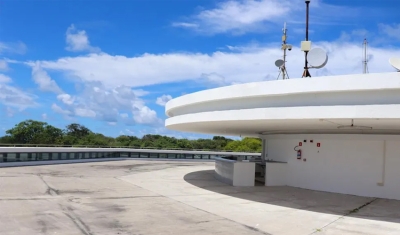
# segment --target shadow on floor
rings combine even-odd
[[[322,213],[341,215],[349,217],[359,218],[397,223],[400,223],[400,201],[396,200],[370,198],[350,195],[309,190],[286,186],[260,187],[235,187],[227,185],[218,181],[214,177],[214,170],[204,170],[190,173],[184,176],[184,180],[194,186],[223,195],[242,199],[250,201],[291,208],[296,209]]]

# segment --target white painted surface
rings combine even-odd
[[[234,164],[233,185],[234,186],[254,186],[255,184],[255,163],[253,162],[235,162]]]
[[[238,162],[238,161],[219,158],[215,158],[215,178],[224,183],[234,186],[254,186],[255,178],[255,162]]]
[[[287,162],[287,166],[272,166],[266,184],[277,185],[285,184],[295,187],[363,196],[400,199],[400,73],[378,73],[374,74],[365,74],[292,79],[241,84],[202,91],[173,99],[166,104],[166,113],[169,117],[164,124],[167,128],[180,131],[212,134],[263,137],[267,139],[267,158],[277,161]],[[296,160],[296,152],[293,148],[305,139],[309,140],[301,148],[303,155],[301,160]],[[356,128],[338,128],[351,125],[352,121]],[[317,142],[321,142],[321,147],[316,147]],[[357,126],[362,126],[370,128],[357,128]],[[315,143],[309,143],[310,138]]]
[[[286,181],[286,185],[295,187],[363,196],[386,198],[395,199],[400,199],[400,136],[380,135],[279,135],[265,136],[268,140],[268,157],[278,161],[287,161]],[[297,148],[302,149],[302,160],[296,159],[296,151],[294,151],[294,147],[299,145],[301,141],[303,146]],[[283,172],[271,170],[278,176],[272,178],[276,178]],[[320,147],[317,147],[317,143],[320,143]],[[302,141],[307,140],[306,144]],[[313,139],[313,143],[309,142]]]
[[[224,183],[231,185],[233,185],[234,163],[236,161],[232,160],[231,160],[216,158],[215,161],[215,178]]]
[[[286,186],[287,184],[288,164],[286,163],[271,163],[267,162],[265,170],[266,168],[265,176],[266,174],[265,185],[268,186]]]
[[[294,79],[269,81],[248,83],[229,86],[206,90],[189,94],[170,100],[166,105],[166,113],[169,117],[174,116],[174,111],[189,105],[200,103],[213,102],[227,100],[262,97],[262,98],[300,94],[335,93],[341,93],[363,91],[376,91],[400,89],[400,74],[396,73],[372,73],[368,74],[359,74],[335,76],[330,76]]]
[[[201,133],[231,135],[254,136],[263,132],[268,133],[377,133],[381,134],[394,133],[400,134],[400,73],[381,73],[379,74],[367,74],[280,80],[242,84],[201,91],[176,98],[168,102],[166,106],[166,112],[169,117],[165,123],[166,127],[173,130]],[[373,130],[359,130],[355,129],[349,130],[337,129],[341,125],[350,125],[353,118],[355,125],[371,126]]]

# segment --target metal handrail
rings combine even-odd
[[[202,149],[180,148],[162,148],[152,147],[130,146],[111,146],[89,145],[67,145],[45,144],[12,144],[0,143],[0,147],[54,147],[75,148],[116,148],[135,149],[139,149],[160,150],[172,150],[193,151],[204,151],[225,152],[242,152],[240,151],[221,150],[211,149]],[[260,153],[257,151],[246,151],[246,153]]]

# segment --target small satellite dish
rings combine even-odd
[[[284,65],[284,61],[281,59],[279,59],[275,61],[275,63],[276,67],[280,67]]]
[[[311,68],[316,68],[318,69],[323,67],[327,64],[328,60],[328,58],[327,54],[323,49],[319,48],[313,48],[315,49],[311,49],[308,53],[307,58],[308,63],[313,67]]]
[[[400,58],[390,58],[389,61],[390,64],[398,71],[400,71]]]

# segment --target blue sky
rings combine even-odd
[[[65,1],[47,0],[0,0],[0,135],[19,122],[28,118],[44,121],[61,128],[72,122],[80,123],[95,131],[111,136],[126,134],[139,136],[149,133],[191,138],[204,137],[200,135],[170,131],[164,128],[164,104],[170,99],[184,94],[215,87],[239,83],[276,79],[278,72],[273,62],[281,57],[280,44],[283,23],[287,22],[289,36],[288,41],[294,48],[288,55],[288,73],[291,78],[301,78],[303,55],[299,48],[300,41],[304,40],[305,8],[304,1],[280,0],[219,1],[203,0],[154,0],[150,1],[140,0]],[[310,39],[315,47],[323,47],[329,54],[329,64],[323,69],[311,72],[314,77],[336,74],[362,73],[362,41],[367,36],[369,43],[369,72],[389,72],[394,71],[387,62],[390,57],[400,56],[400,0],[367,1],[363,0],[311,0]]]

